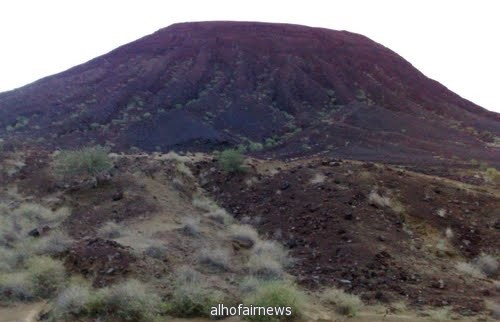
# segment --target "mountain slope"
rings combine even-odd
[[[260,149],[259,142],[267,148],[263,152],[285,157],[322,152],[337,156],[364,159],[412,162],[416,160],[428,161],[454,157],[498,161],[500,154],[494,143],[495,138],[500,136],[500,116],[459,97],[440,84],[426,77],[395,53],[363,36],[347,32],[292,25],[241,22],[199,22],[173,25],[65,72],[48,77],[16,90],[0,94],[0,135],[9,139],[59,146],[86,144],[91,142],[108,143],[118,150],[134,146],[146,150],[192,149],[201,150],[244,143]]]

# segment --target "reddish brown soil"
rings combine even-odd
[[[430,80],[397,54],[363,36],[347,32],[293,25],[238,22],[206,22],[173,25],[65,72],[43,79],[19,89],[0,94],[0,135],[9,143],[56,147],[111,142],[117,151],[134,146],[147,150],[208,150],[251,141],[263,143],[273,137],[275,147],[263,155],[285,157],[325,153],[330,156],[401,163],[436,162],[436,157],[486,160],[498,164],[500,157],[499,150],[485,145],[500,133],[499,114],[488,111],[456,95],[437,82]]]
[[[66,266],[69,271],[78,273],[93,281],[94,286],[98,287],[102,287],[119,280],[123,280],[131,271],[131,265],[137,260],[130,254],[130,250],[116,242],[97,238],[86,238],[73,245],[64,258]]]
[[[495,294],[492,285],[484,281],[465,278],[454,270],[454,264],[461,256],[468,260],[482,252],[493,254],[499,250],[500,232],[494,227],[498,217],[499,198],[487,193],[475,193],[444,183],[440,180],[384,166],[379,167],[369,163],[359,164],[328,159],[316,161],[305,161],[296,166],[286,167],[273,176],[255,174],[254,169],[245,174],[230,175],[220,172],[212,173],[205,187],[218,201],[238,218],[250,217],[260,232],[280,240],[290,249],[297,262],[290,270],[305,285],[314,288],[330,285],[341,286],[361,295],[366,301],[377,300],[385,301],[406,298],[415,305],[452,305],[464,314],[478,311],[483,306],[483,294]],[[376,186],[380,193],[400,202],[406,210],[400,214],[387,207],[372,205],[367,197]],[[435,250],[434,246],[439,239],[446,239],[444,234],[447,227],[451,228],[454,234],[450,241],[454,247],[452,252]],[[326,180],[321,183],[309,183],[316,173],[324,174]],[[436,214],[439,207],[447,210],[444,219]],[[244,183],[248,178],[258,178],[252,185]],[[209,163],[201,166],[200,171],[214,166]]]
[[[146,196],[141,195],[141,191],[133,191],[136,189],[140,190],[140,187],[135,187],[131,182],[121,181],[119,177],[114,179],[99,186],[98,189],[93,188],[80,190],[65,195],[70,199],[66,201],[74,204],[72,214],[65,223],[71,235],[75,237],[82,237],[92,235],[105,223],[111,221],[118,223],[128,219],[145,219],[154,209],[154,205],[148,200]]]

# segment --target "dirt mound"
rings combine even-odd
[[[131,264],[135,262],[134,256],[130,254],[130,248],[127,248],[114,241],[97,238],[85,239],[73,245],[66,256],[64,258],[66,266],[70,271],[79,273],[88,278],[93,279],[94,286],[101,287],[108,285],[118,279],[124,279],[131,270]]]
[[[308,155],[320,152],[342,157],[412,163],[457,157],[468,160],[473,158],[499,162],[499,151],[490,143],[500,136],[499,115],[481,108],[449,91],[442,85],[427,78],[397,54],[363,36],[347,32],[292,25],[238,22],[205,22],[173,25],[65,72],[41,80],[17,90],[0,94],[0,135],[9,141],[52,146],[82,145],[90,142],[111,143],[117,151],[135,146],[149,151],[174,149],[208,150],[230,145],[259,143],[264,146],[266,154],[279,156]]]

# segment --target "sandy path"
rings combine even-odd
[[[26,304],[22,304],[11,307],[0,307],[0,322],[35,322],[38,314],[46,303],[40,302],[38,303]]]

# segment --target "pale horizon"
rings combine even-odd
[[[439,82],[462,97],[492,111],[500,112],[500,97],[497,93],[497,81],[500,70],[500,47],[496,39],[500,24],[495,14],[498,5],[493,1],[411,1],[405,2],[389,0],[377,1],[310,1],[306,2],[292,1],[277,4],[269,1],[254,1],[250,3],[238,3],[234,1],[183,1],[179,3],[169,3],[165,1],[76,1],[70,2],[51,0],[42,2],[23,0],[0,2],[0,38],[3,42],[0,63],[0,92],[11,90],[86,62],[109,51],[175,23],[197,21],[252,21],[296,24],[338,30],[346,30],[364,35],[396,52],[427,76]]]

